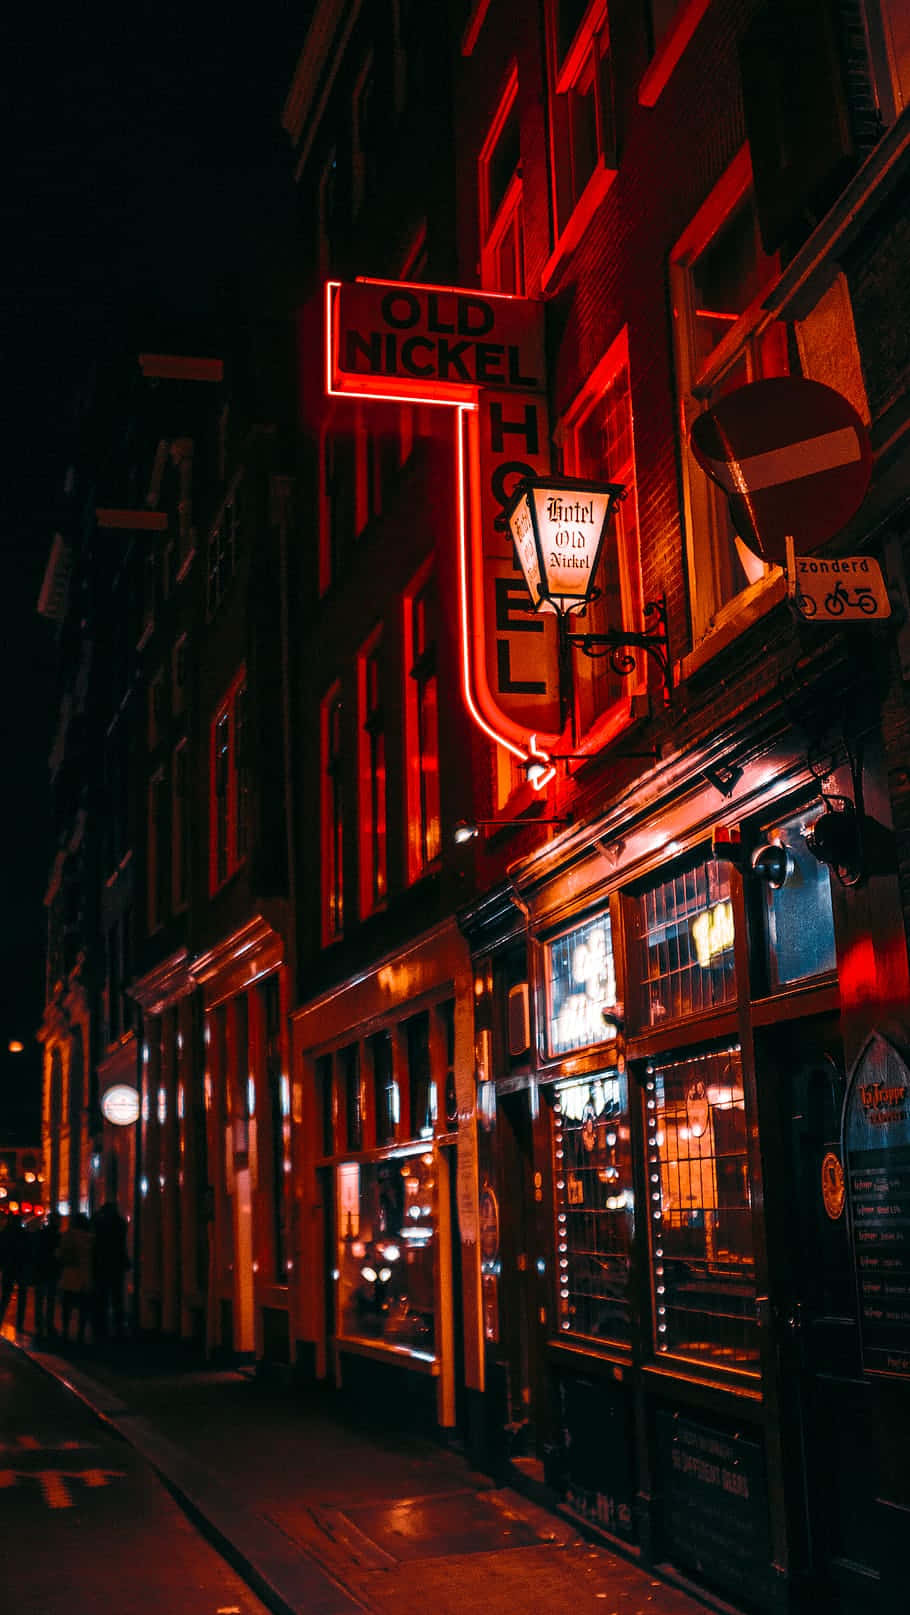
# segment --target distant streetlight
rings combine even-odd
[[[20,1053],[24,1051],[24,1046],[21,1041],[13,1039],[8,1043],[8,1049],[10,1053]]]

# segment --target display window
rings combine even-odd
[[[610,914],[606,911],[547,944],[548,1051],[551,1056],[563,1055],[616,1037],[616,1025],[604,1020],[602,1010],[616,1003],[616,984]]]
[[[385,1343],[433,1361],[436,1347],[435,1304],[436,1174],[433,1151],[423,1149],[398,1153],[376,1162],[340,1162],[336,1169],[337,1203],[337,1282],[339,1339]]]
[[[634,1231],[634,1198],[627,1076],[615,1068],[582,1079],[561,1083],[555,1089],[552,1111],[553,1168],[555,1189],[559,1332],[626,1344],[631,1340],[630,1285],[632,1240]]]
[[[713,1009],[733,1000],[737,991],[734,957],[734,921],[729,866],[714,859],[705,859],[703,853],[669,877],[649,887],[639,896],[640,976],[642,987],[641,1013],[644,1024],[654,1026]]]
[[[645,1084],[647,1172],[655,1347],[658,1353],[692,1358],[742,1369],[758,1370],[758,1353],[751,1201],[742,1066],[738,1045],[720,1050],[704,1051],[648,1068]]]

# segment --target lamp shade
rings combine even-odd
[[[625,490],[621,485],[592,483],[582,479],[549,476],[526,478],[518,484],[504,512],[514,547],[535,609],[549,608],[562,615],[583,608],[590,598],[607,523],[614,506]]]

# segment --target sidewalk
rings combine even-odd
[[[423,1438],[353,1421],[332,1390],[279,1387],[240,1372],[213,1370],[174,1347],[141,1343],[56,1353],[21,1335],[14,1340],[34,1362],[72,1389],[97,1415],[118,1431],[151,1463],[183,1506],[264,1602],[281,1615],[393,1615],[405,1608],[431,1611],[433,1615],[518,1615],[697,1615],[705,1607],[694,1598],[580,1536],[568,1522],[470,1469],[461,1457]]]

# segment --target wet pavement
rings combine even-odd
[[[364,1609],[390,1615],[405,1608],[431,1610],[433,1614],[542,1615],[695,1615],[705,1607],[700,1601],[601,1545],[583,1539],[569,1521],[471,1469],[458,1453],[415,1435],[356,1417],[333,1390],[292,1388],[240,1372],[208,1368],[177,1347],[142,1343],[53,1351],[6,1328],[3,1333],[150,1463],[188,1514],[268,1607],[282,1615],[345,1615]]]

